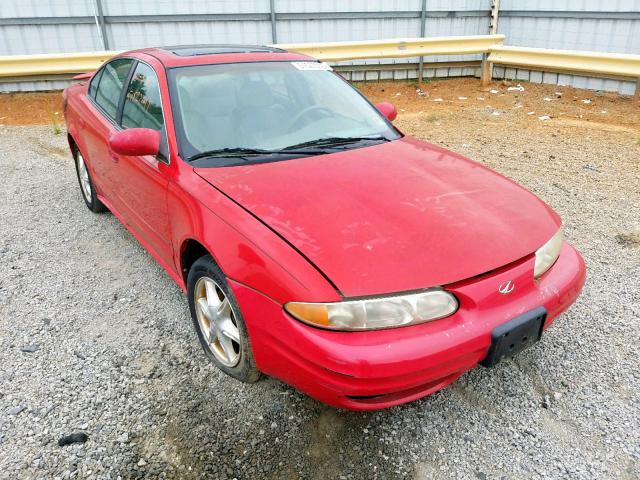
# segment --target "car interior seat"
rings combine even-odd
[[[231,78],[221,78],[214,81],[206,80],[192,79],[193,84],[187,89],[184,85],[180,86],[180,99],[184,112],[183,119],[188,140],[196,148],[201,151],[234,146],[235,141],[231,119],[237,103],[236,88]]]
[[[266,82],[259,80],[246,80],[238,91],[237,106],[232,115],[232,122],[239,147],[264,147],[264,142],[283,132],[287,120],[285,110],[277,101],[271,88]]]

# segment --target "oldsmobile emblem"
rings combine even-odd
[[[509,280],[500,284],[498,288],[499,293],[503,294],[504,295],[511,293],[514,289],[515,288],[515,284],[513,281]]]

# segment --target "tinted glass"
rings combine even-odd
[[[242,147],[272,150],[326,137],[384,136],[390,139],[399,137],[380,113],[352,87],[335,73],[317,64],[319,68],[306,62],[256,62],[246,63],[184,67],[172,69],[170,75],[175,104],[174,111],[181,117],[179,137],[181,152],[187,157],[200,152],[224,148]]]
[[[128,88],[123,109],[122,126],[126,128],[137,127],[149,128],[156,130],[162,130],[164,124],[160,96],[160,92],[157,78],[154,71],[147,65],[143,63],[138,63]]]
[[[94,76],[91,80],[89,86],[89,90],[88,92],[90,97],[95,99],[97,89],[101,74],[102,74],[102,70],[99,70]]]
[[[130,59],[116,59],[105,66],[102,74],[100,78],[96,94],[96,101],[111,118],[115,119],[120,96],[130,68],[133,61]]]

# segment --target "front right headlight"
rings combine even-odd
[[[331,330],[356,331],[372,330],[399,327],[421,323],[446,317],[456,312],[458,308],[458,302],[454,295],[439,288],[432,288],[421,292],[374,298],[327,303],[289,302],[284,305],[286,311],[299,320],[310,325]]]
[[[559,230],[552,236],[550,240],[537,250],[535,254],[534,278],[538,278],[551,268],[559,256],[563,242],[563,227],[561,226]]]

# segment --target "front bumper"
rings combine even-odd
[[[565,242],[556,264],[537,281],[533,279],[534,255],[479,277],[446,286],[446,290],[453,292],[460,302],[460,308],[455,314],[447,318],[409,327],[365,332],[334,332],[310,327],[290,317],[277,302],[239,283],[229,281],[246,321],[257,367],[266,374],[279,378],[320,401],[337,407],[358,410],[379,409],[411,401],[439,390],[483,360],[491,343],[491,332],[495,327],[539,306],[547,309],[546,329],[556,317],[571,305],[579,295],[586,278],[584,261],[574,248]],[[498,285],[509,279],[517,286],[509,295],[498,293]]]

